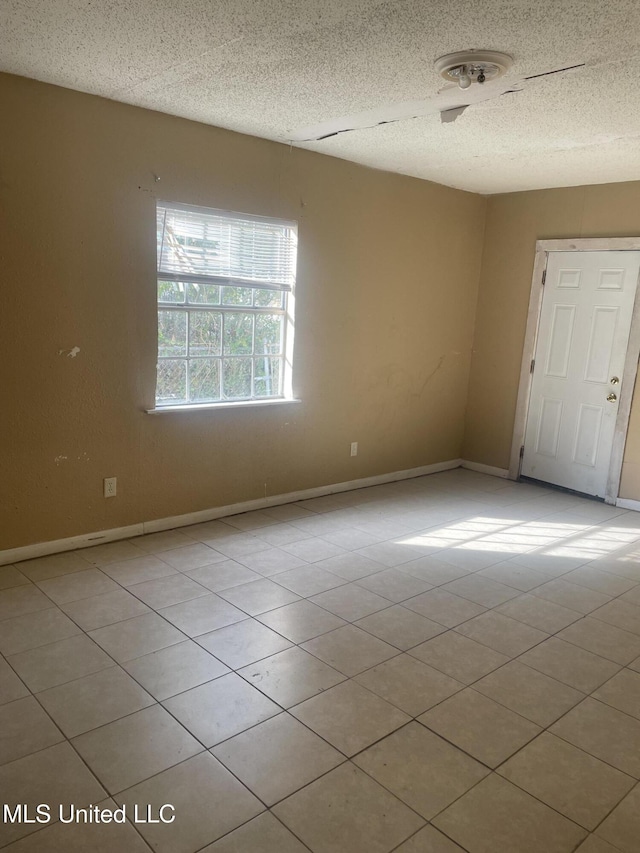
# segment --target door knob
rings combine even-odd
[[[616,385],[619,384],[620,379],[616,376],[613,376],[610,381],[612,385]]]
[[[606,400],[610,402],[614,402],[617,400],[617,396],[615,393],[611,393],[607,396]]]

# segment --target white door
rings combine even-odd
[[[640,252],[628,251],[584,252],[549,252],[536,350],[521,474],[598,497],[605,496],[622,379],[640,265]]]

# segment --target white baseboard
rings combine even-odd
[[[194,512],[176,516],[148,521],[124,527],[90,533],[53,541],[38,543],[0,551],[0,566],[48,555],[84,548],[145,534],[167,530],[212,520],[231,515],[367,487],[414,478],[457,468],[464,464],[460,458],[415,468],[383,474],[350,481],[292,492]]]
[[[630,510],[636,511],[640,512],[640,501],[631,499],[617,498],[615,502],[615,506]]]
[[[461,467],[470,470],[485,474],[502,478],[509,478],[509,470],[484,464],[466,460],[461,460]]]
[[[132,525],[51,541],[38,543],[6,550],[0,551],[0,566],[38,557],[84,548],[119,540],[131,538],[143,534],[145,526],[141,523]]]

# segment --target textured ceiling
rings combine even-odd
[[[483,193],[640,179],[640,89],[636,64],[640,56],[640,2],[636,0],[473,0],[390,0],[101,0],[2,0],[0,7],[0,70],[282,142],[299,128],[394,103],[428,98],[443,85],[432,64],[440,54],[470,48],[500,49],[514,56],[513,76],[530,75],[585,61],[586,69],[529,83],[523,91],[470,107],[455,123],[443,124],[433,115],[296,145],[371,166]]]

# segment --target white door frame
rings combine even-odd
[[[532,381],[531,363],[535,356],[547,263],[549,252],[621,251],[640,251],[640,237],[551,239],[537,241],[519,383],[509,469],[509,478],[517,480],[520,475],[522,452],[524,444]],[[605,496],[605,503],[615,504],[618,494],[629,419],[640,354],[640,283],[636,293],[622,383]]]

